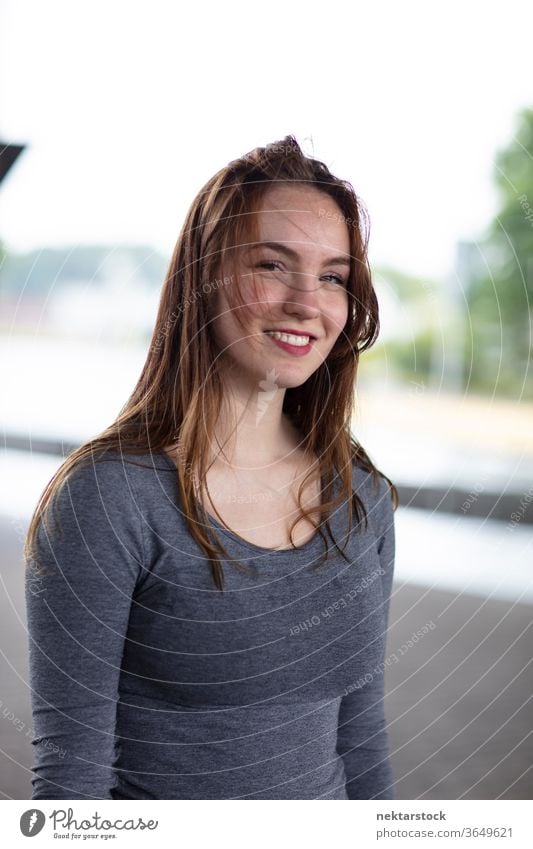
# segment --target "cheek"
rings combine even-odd
[[[210,324],[212,334],[219,347],[224,349],[229,347],[233,350],[237,350],[235,343],[249,332],[251,332],[258,319],[262,318],[265,312],[265,307],[262,303],[257,304],[250,300],[245,290],[241,294],[242,306],[240,301],[231,297],[227,297],[225,293],[218,293],[212,304],[211,310],[212,320]]]
[[[330,303],[325,310],[324,313],[325,320],[327,321],[332,333],[340,334],[345,326],[348,319],[349,311],[348,313],[349,307],[348,295],[346,294],[337,298],[335,302]]]
[[[263,320],[265,316],[270,314],[273,306],[278,306],[283,293],[281,284],[268,285],[260,275],[255,275],[249,270],[245,270],[241,276],[237,275],[236,279],[237,283],[236,297],[232,306],[238,311],[244,322],[253,322],[257,320]]]
[[[209,303],[208,311],[209,327],[210,332],[219,347],[225,347],[232,336],[232,330],[233,322],[231,312],[231,308],[221,293],[217,292],[213,296]]]

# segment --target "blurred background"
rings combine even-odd
[[[294,134],[306,153],[324,160],[337,175],[350,180],[371,214],[370,259],[381,309],[380,341],[362,357],[353,429],[376,463],[398,485],[401,502],[396,514],[396,568],[389,633],[389,653],[408,647],[388,672],[386,708],[398,799],[524,799],[533,797],[532,623],[533,601],[533,370],[531,362],[533,275],[533,98],[530,42],[533,14],[530,4],[513,0],[505,4],[404,2],[288,4],[274,0],[252,15],[245,2],[203,3],[187,8],[164,2],[69,3],[4,0],[0,12],[0,352],[1,425],[0,566],[0,798],[30,799],[31,734],[21,545],[38,496],[67,453],[112,422],[131,392],[144,362],[166,268],[187,207],[201,186],[218,168],[254,147]],[[409,638],[430,621],[422,639]]]

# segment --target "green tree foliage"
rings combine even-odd
[[[470,374],[465,375],[471,388],[501,395],[533,398],[533,365],[530,361],[533,294],[533,108],[521,110],[517,118],[515,135],[509,144],[499,152],[495,160],[494,177],[500,200],[500,209],[479,245],[486,268],[471,281],[467,297],[472,327],[472,331],[465,354],[466,360],[471,366]]]
[[[372,270],[373,281],[380,300],[383,288],[388,287],[393,291],[397,300],[400,331],[388,336],[380,335],[380,344],[373,347],[365,353],[363,369],[366,375],[378,375],[382,372],[384,365],[391,374],[400,381],[427,386],[432,380],[432,373],[435,367],[436,350],[441,344],[441,316],[438,295],[438,287],[433,280],[428,277],[412,274],[387,265],[375,265]]]

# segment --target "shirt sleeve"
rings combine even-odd
[[[110,799],[114,782],[112,769],[118,684],[133,592],[142,569],[142,533],[139,514],[121,462],[105,460],[77,467],[54,498],[46,529],[41,519],[38,528],[36,556],[31,564],[26,561],[25,584],[34,756],[31,799]]]
[[[395,534],[392,498],[387,482],[380,477],[380,490],[376,503],[365,504],[369,513],[369,520],[376,524],[377,549],[380,560],[383,595],[383,627],[381,661],[373,671],[371,680],[341,698],[338,723],[337,749],[344,762],[346,777],[346,791],[349,799],[394,799],[394,780],[389,758],[389,748],[384,707],[385,652],[395,555]]]

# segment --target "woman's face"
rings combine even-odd
[[[216,291],[213,297],[210,327],[225,363],[231,370],[232,378],[251,388],[268,375],[280,389],[300,386],[319,368],[331,350],[347,321],[349,305],[347,286],[350,268],[350,246],[348,229],[340,208],[329,195],[312,187],[285,184],[268,188],[258,211],[258,242],[239,248],[236,260],[230,268],[229,283]],[[244,306],[230,306],[226,291],[230,285],[239,285]],[[289,338],[272,336],[272,332],[293,332]],[[244,333],[236,318],[236,309],[247,327]]]

